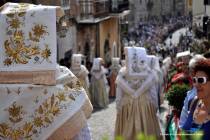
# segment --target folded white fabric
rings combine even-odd
[[[73,54],[72,57],[71,69],[76,70],[80,70],[81,69],[82,55],[83,54]]]
[[[127,73],[130,78],[145,78],[147,75],[147,70],[148,66],[147,61],[147,56],[145,48],[141,47],[125,47],[126,64],[126,69]]]
[[[0,83],[18,83],[39,84],[54,85],[55,83],[56,58],[57,54],[56,39],[56,6],[51,6],[35,5],[23,3],[6,3],[2,8],[0,12],[0,33],[1,31],[0,40],[0,74],[5,75],[4,79],[0,79]],[[36,72],[46,72],[42,76],[36,77],[36,75],[41,75]],[[23,77],[26,78],[22,80],[18,77]],[[48,71],[52,71],[50,75],[48,75]],[[43,76],[43,79],[39,78]],[[47,78],[49,80],[43,80]]]
[[[0,30],[1,34],[0,39],[0,56],[0,71],[25,71],[56,70],[56,55],[57,51],[56,42],[56,6],[51,6],[35,5],[23,3],[6,3],[3,7],[0,13]]]
[[[0,135],[0,139],[25,139],[42,140],[46,140],[49,136],[53,135],[55,131],[68,121],[68,128],[73,129],[69,132],[64,132],[67,133],[66,138],[70,139],[76,135],[80,129],[84,127],[86,123],[81,122],[85,122],[87,117],[91,114],[91,105],[88,101],[88,98],[84,90],[79,83],[79,81],[67,68],[63,67],[59,67],[57,74],[57,86],[30,85],[32,84],[0,84]],[[78,112],[82,112],[85,116],[76,117],[75,119],[71,120]],[[75,126],[74,121],[79,122],[79,125]],[[64,139],[61,135],[59,139]]]

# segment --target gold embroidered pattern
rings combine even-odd
[[[23,139],[30,140],[38,135],[41,134],[43,128],[47,128],[54,121],[55,117],[58,117],[63,110],[67,109],[67,103],[69,106],[69,103],[75,101],[77,97],[81,94],[83,94],[82,89],[83,88],[79,85],[80,83],[76,78],[71,81],[71,88],[67,85],[65,85],[63,89],[58,91],[50,96],[45,100],[42,103],[37,99],[36,105],[40,105],[35,110],[33,114],[29,114],[24,110],[24,106],[19,105],[15,102],[7,109],[4,111],[8,111],[9,117],[9,121],[0,123],[0,138],[7,139],[18,140]],[[42,94],[42,96],[46,96],[49,94],[47,89],[44,90],[45,94]],[[27,122],[25,119],[23,118],[27,118]],[[78,91],[76,92],[71,92],[73,91]]]
[[[15,101],[12,106],[8,109],[9,115],[10,116],[9,119],[11,122],[16,123],[20,122],[23,118],[22,115],[23,117],[23,113],[22,108],[24,107],[20,106],[17,106]]]
[[[13,64],[26,64],[31,60],[33,59],[34,63],[39,63],[41,64],[45,59],[48,63],[52,62],[48,59],[51,55],[51,51],[48,46],[48,44],[44,44],[44,46],[41,46],[40,41],[45,39],[46,36],[50,34],[47,31],[47,26],[40,24],[35,24],[32,28],[28,33],[29,38],[26,38],[26,34],[24,33],[23,28],[25,25],[24,20],[25,22],[26,15],[26,11],[29,7],[29,5],[27,4],[19,4],[18,6],[14,6],[12,10],[11,8],[9,15],[8,13],[6,19],[8,26],[6,29],[7,34],[8,38],[4,41],[4,45],[6,57],[4,61],[4,66],[9,66]]]

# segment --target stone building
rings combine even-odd
[[[147,1],[145,0],[132,0],[134,1],[130,1],[130,9],[131,9],[129,18],[131,22],[130,23],[131,26],[136,25],[140,22],[142,21],[146,21],[148,17],[148,12],[146,7],[147,3]]]
[[[130,23],[131,26],[136,25],[141,21],[146,21],[149,19],[154,18],[161,19],[162,16],[172,16],[183,15],[187,15],[192,8],[192,5],[191,0],[131,0],[130,5],[131,12],[130,17],[131,21],[133,21],[134,22]]]
[[[129,6],[128,0],[114,0],[110,1],[106,0],[94,0],[92,1],[89,0],[85,1],[79,1],[78,5],[77,20],[77,46],[74,50],[74,52],[84,54],[86,57],[86,62],[92,62],[94,57],[102,57],[105,61],[106,64],[110,63],[111,57],[113,57],[113,53],[111,53],[115,50],[112,48],[114,42],[116,42],[117,46],[117,51],[116,55],[119,56],[121,55],[121,33],[120,19],[127,15],[126,10],[128,10]]]

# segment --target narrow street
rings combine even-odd
[[[110,103],[108,108],[97,111],[93,113],[92,113],[91,117],[88,121],[91,133],[91,136],[93,140],[114,140],[114,132],[116,116],[116,105],[115,101],[114,101]],[[165,133],[166,121],[166,115],[167,115],[169,110],[168,105],[166,101],[164,101],[164,102],[161,106],[161,111],[159,115],[158,116],[160,120],[160,124],[162,133],[163,135]]]
[[[108,108],[93,112],[88,122],[93,140],[102,140],[104,138],[108,138],[108,140],[113,140],[114,138],[114,132],[116,116],[116,105],[115,101],[113,101],[109,104]]]
[[[110,103],[108,107],[109,108],[94,111],[88,121],[89,126],[91,133],[92,139],[95,140],[105,140],[103,139],[110,140],[114,140],[114,134],[116,115],[116,103],[114,99],[111,99]],[[166,122],[166,116],[170,113],[170,109],[167,101],[164,101],[160,108],[160,111],[157,115],[159,119],[161,130],[163,135],[165,134]],[[185,34],[187,28],[182,28],[173,33],[172,38],[171,40],[174,45],[177,45],[179,41],[179,37],[181,34]],[[170,43],[170,38],[167,38],[165,42],[168,44]]]

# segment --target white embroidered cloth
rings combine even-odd
[[[57,86],[48,86],[25,84],[0,84],[0,139],[11,139],[15,140],[28,138],[35,140],[45,140],[50,136],[67,121],[80,111],[87,116],[86,117],[82,116],[83,119],[90,115],[92,108],[90,103],[86,94],[79,81],[66,67],[61,67],[57,73]],[[74,126],[72,130],[68,132],[69,136],[65,138],[70,139],[78,133],[78,131],[75,131],[77,126]],[[81,124],[82,120],[78,117],[76,119],[80,126],[79,126],[78,130],[82,128],[87,123]],[[69,128],[72,123],[70,122]],[[84,112],[85,108],[88,108]],[[75,120],[72,121],[75,122]]]
[[[101,69],[101,60],[102,62],[101,58],[94,58],[93,65],[91,69],[91,71],[100,71]]]
[[[0,15],[0,47],[0,71],[29,71],[52,70],[56,70],[56,56],[57,51],[56,42],[56,6],[51,6],[35,5],[23,3],[6,3],[1,10]]]
[[[126,70],[129,77],[132,78],[132,77],[134,78],[147,76],[147,73],[146,72],[148,67],[147,60],[148,60],[145,48],[141,47],[125,47],[126,64]]]
[[[81,69],[82,55],[83,54],[73,54],[72,56],[72,60],[71,69],[76,70],[80,70]]]
[[[111,70],[116,70],[118,72],[120,69],[121,68],[120,63],[120,58],[115,57],[113,58],[112,59],[112,65],[110,67]]]

